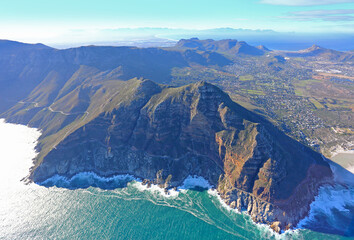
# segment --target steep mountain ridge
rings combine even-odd
[[[81,102],[77,103],[85,111],[73,116],[65,114],[63,102],[69,102],[70,92],[66,100],[54,102],[52,112],[47,108],[40,111],[29,121],[29,125],[39,127],[44,130],[39,145],[40,152],[30,177],[34,182],[41,182],[55,175],[61,175],[69,178],[81,172],[91,171],[101,176],[109,176],[119,174],[131,174],[164,187],[174,187],[179,185],[190,175],[198,175],[205,178],[216,187],[224,200],[232,207],[246,210],[258,222],[277,225],[281,229],[290,228],[305,216],[319,186],[331,179],[331,171],[327,163],[323,161],[321,155],[288,137],[263,118],[245,109],[231,100],[228,95],[213,85],[201,82],[181,87],[170,87],[159,85],[149,80],[133,79],[128,81],[111,81],[101,82],[94,86],[79,86],[78,92],[87,91],[88,105]],[[22,116],[8,112],[7,121],[18,121]]]

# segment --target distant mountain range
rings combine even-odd
[[[233,56],[240,55],[261,56],[272,51],[265,46],[261,45],[256,47],[250,45],[243,41],[239,41],[231,39],[215,40],[212,39],[200,40],[197,38],[193,38],[189,39],[183,39],[177,42],[174,48],[189,49],[204,51],[211,51]],[[309,48],[297,51],[273,51],[281,56],[290,57],[302,57],[306,58],[311,57],[334,61],[354,61],[354,55],[352,51],[344,52],[328,49],[315,45],[309,47]]]
[[[315,57],[328,60],[335,61],[354,61],[354,55],[352,51],[345,52],[335,51],[337,50],[328,49],[315,45],[314,45],[309,48],[302,50],[294,52],[286,52],[282,53],[286,56],[291,57]]]
[[[286,50],[293,51],[303,49],[314,44],[316,44],[324,47],[341,51],[346,51],[354,49],[354,45],[353,41],[354,33],[335,33],[331,34],[315,33],[278,32],[271,30],[262,30],[240,29],[231,28],[199,29],[182,29],[160,28],[117,28],[115,29],[103,29],[96,33],[99,38],[94,40],[92,37],[83,37],[81,42],[73,42],[61,43],[56,39],[50,40],[54,47],[66,48],[69,47],[75,47],[85,45],[101,45],[120,46],[124,45],[144,47],[145,46],[151,47],[172,46],[173,42],[176,42],[180,39],[188,39],[193,37],[197,37],[201,39],[213,39],[217,40],[228,39],[241,39],[247,42],[251,45],[257,46],[262,44],[267,46],[271,49],[280,50]],[[90,42],[86,39],[92,39]],[[82,34],[85,34],[83,29]]]

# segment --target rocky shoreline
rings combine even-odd
[[[115,175],[103,177],[91,172],[84,172],[76,174],[70,178],[61,176],[54,177],[54,179],[48,179],[42,182],[37,182],[37,184],[49,187],[53,186],[64,187],[70,186],[70,182],[68,185],[57,184],[61,181],[71,182],[76,177],[81,174],[82,176],[92,175],[103,181],[112,181],[112,179],[117,178],[128,183],[132,180],[138,181],[141,185],[147,189],[160,189],[159,191],[167,197],[176,195],[181,189],[193,189],[194,187],[198,187],[216,192],[219,200],[231,209],[245,213],[250,216],[254,223],[267,224],[275,233],[281,233],[285,231],[294,229],[299,221],[307,216],[311,202],[313,201],[318,192],[318,188],[323,185],[332,183],[331,178],[313,187],[312,190],[316,192],[316,194],[309,194],[310,202],[298,210],[291,212],[291,216],[285,216],[283,210],[276,205],[258,198],[255,196],[239,189],[234,189],[225,193],[220,189],[220,185],[215,187],[202,177],[194,176],[189,176],[185,179],[181,180],[179,186],[174,186],[170,185],[171,178],[169,174],[165,180],[162,176],[162,171],[157,171],[155,179],[143,179],[132,175],[126,174]],[[187,180],[189,180],[190,184],[186,184]],[[94,186],[101,187],[95,183]],[[287,221],[287,225],[283,223]]]

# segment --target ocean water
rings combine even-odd
[[[44,182],[42,186],[35,184],[25,185],[20,180],[28,174],[28,169],[31,165],[31,160],[35,155],[34,147],[40,134],[37,130],[23,126],[5,123],[0,119],[0,239],[185,239],[353,239],[354,193],[353,187],[348,187],[341,185],[323,187],[312,205],[310,215],[300,223],[299,229],[281,234],[277,234],[270,230],[267,226],[253,223],[247,215],[230,209],[221,202],[215,191],[204,189],[209,187],[207,182],[199,177],[189,177],[178,191],[172,191],[168,196],[156,187],[148,189],[129,175],[105,179],[90,173],[82,173],[71,179],[62,178],[57,176]],[[352,181],[350,174],[339,179],[345,184]]]

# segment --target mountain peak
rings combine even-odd
[[[257,48],[248,44],[244,41],[240,41],[233,39],[214,40],[212,39],[200,40],[197,38],[192,38],[190,39],[181,39],[176,45],[177,48],[189,48],[197,50],[206,51],[213,51],[233,55],[237,54],[254,55],[263,55],[267,48],[261,49]]]
[[[225,95],[225,94],[220,88],[215,85],[203,80],[192,84],[193,88],[201,90],[201,89],[205,89],[210,93],[219,93],[223,95]]]
[[[313,45],[309,48],[307,49],[311,51],[322,49],[325,49],[315,44]]]
[[[306,49],[301,50],[298,52],[308,53],[315,52],[324,51],[328,51],[330,50],[319,46],[315,44],[310,47]]]
[[[264,51],[269,51],[271,50],[266,47],[267,46],[262,45],[260,45],[255,48],[257,48]]]

